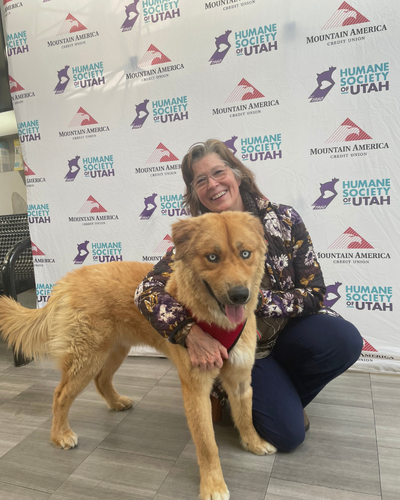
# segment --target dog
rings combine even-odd
[[[146,344],[153,347],[171,359],[177,368],[181,382],[184,405],[189,427],[195,444],[200,472],[200,495],[202,500],[229,500],[229,492],[223,477],[212,425],[210,393],[215,377],[219,377],[229,397],[233,419],[239,431],[244,448],[259,455],[276,453],[276,448],[258,435],[252,424],[252,401],[251,372],[254,361],[257,335],[255,313],[258,300],[259,287],[264,271],[266,247],[262,224],[256,217],[244,212],[225,212],[220,214],[210,213],[198,217],[181,220],[172,225],[172,238],[175,248],[173,270],[165,290],[189,310],[198,321],[216,325],[230,332],[237,323],[246,321],[242,332],[220,370],[204,371],[192,366],[188,350],[180,345],[172,344],[153,329],[136,307],[134,301],[135,290],[152,267],[152,264],[133,262],[113,262],[82,267],[68,274],[56,284],[46,306],[35,310],[26,309],[8,297],[0,297],[0,328],[3,338],[18,351],[29,357],[50,356],[56,360],[61,371],[61,381],[54,393],[51,438],[54,444],[65,449],[77,446],[78,438],[68,424],[68,411],[75,399],[93,378],[97,389],[110,408],[118,411],[130,408],[133,402],[127,397],[119,395],[113,387],[112,378],[133,345]]]

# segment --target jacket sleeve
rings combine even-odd
[[[284,243],[288,250],[287,254],[280,257],[273,257],[272,262],[266,262],[266,268],[269,272],[273,290],[261,290],[263,298],[263,305],[257,310],[256,315],[262,317],[292,317],[309,315],[318,312],[323,305],[326,288],[320,266],[317,260],[311,238],[300,216],[294,209],[290,208],[290,217],[283,218],[281,222],[283,229],[283,234],[291,233]]]
[[[170,276],[173,271],[171,267],[174,259],[173,250],[170,250],[154,267],[147,275],[137,289],[135,293],[134,301],[139,310],[150,323],[153,328],[171,343],[185,345],[186,335],[184,337],[180,331],[183,326],[193,321],[188,311],[170,295],[165,290],[166,285]]]

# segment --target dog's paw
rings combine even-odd
[[[257,455],[271,455],[276,453],[277,449],[275,446],[259,437],[258,439],[253,442],[246,442],[242,439],[242,444],[245,450],[247,450]]]
[[[78,436],[71,430],[61,435],[56,438],[52,438],[52,440],[56,446],[67,450],[76,447],[78,443]]]
[[[200,496],[201,500],[229,500],[230,494],[228,488],[223,480],[219,486],[209,487],[200,487]]]
[[[133,401],[127,397],[123,396],[121,396],[110,408],[116,411],[122,411],[131,408],[133,405]]]

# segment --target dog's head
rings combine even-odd
[[[216,317],[223,315],[227,317],[231,323],[237,324],[243,321],[246,309],[255,310],[259,287],[264,271],[266,246],[262,224],[257,218],[245,212],[224,212],[220,214],[208,213],[198,217],[182,220],[172,225],[172,237],[175,247],[175,269],[178,274],[177,279],[181,282],[186,281],[185,285],[190,287],[192,292],[189,297],[183,297],[182,303],[194,311],[192,296],[201,303]]]

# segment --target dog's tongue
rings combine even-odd
[[[243,305],[238,305],[234,306],[230,305],[226,305],[225,307],[225,311],[226,315],[231,323],[240,323],[243,321],[244,313],[244,309]]]

